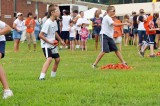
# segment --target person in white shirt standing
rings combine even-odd
[[[60,57],[59,55],[57,46],[54,41],[55,41],[56,37],[64,46],[65,44],[56,31],[58,30],[58,28],[57,23],[55,19],[58,17],[59,17],[60,11],[59,12],[59,7],[56,5],[50,5],[48,11],[48,15],[49,17],[46,22],[45,22],[39,35],[40,39],[42,39],[42,41],[41,42],[43,47],[42,47],[44,54],[46,58],[46,61],[43,66],[41,72],[39,79],[40,80],[44,80],[45,78],[46,73],[51,63],[53,58],[54,58],[55,62],[52,69],[51,73],[51,77],[55,77],[59,62],[60,62]]]
[[[74,47],[75,43],[74,45],[74,40],[76,36],[76,26],[74,26],[74,22],[72,21],[70,21],[69,33],[70,35],[69,34],[70,45],[70,49],[72,52],[75,48]]]
[[[123,58],[116,45],[113,39],[114,30],[114,26],[130,25],[128,24],[130,23],[114,23],[114,22],[111,17],[113,17],[115,14],[115,7],[113,6],[109,6],[107,9],[107,14],[103,19],[102,23],[101,32],[99,33],[103,34],[101,36],[101,44],[102,42],[101,47],[102,49],[94,63],[92,65],[93,68],[96,68],[96,66],[101,59],[104,55],[106,53],[108,53],[114,51],[117,56],[122,63],[123,64],[127,65],[127,64]]]
[[[6,40],[4,34],[6,34],[11,31],[11,27],[4,23],[5,22],[0,21],[0,61],[3,57],[4,59],[5,53],[5,42]],[[1,64],[0,67],[0,80],[2,84],[4,90],[3,95],[3,99],[5,99],[11,96],[13,96],[13,92],[10,90],[7,80],[4,70]]]
[[[17,13],[17,19],[14,21],[13,26],[14,29],[13,32],[14,46],[14,52],[18,52],[19,50],[19,45],[22,33],[22,32],[24,29],[23,15],[22,13]]]
[[[80,11],[80,17],[77,21],[76,26],[77,24],[77,29],[79,34],[78,35],[80,34],[80,29],[81,31],[82,24],[86,24],[86,26],[89,26],[90,22],[87,20],[88,19],[84,17],[84,12],[82,11]],[[77,36],[76,39],[78,43],[78,46],[77,44],[76,48],[80,48],[81,47],[80,40],[80,36]]]
[[[139,47],[141,48],[142,43],[143,39],[145,42],[147,39],[146,30],[144,26],[144,22],[145,21],[147,20],[147,15],[146,17],[145,13],[143,9],[140,9],[139,12],[140,15],[137,17],[138,29],[139,43]],[[144,21],[143,21],[142,19],[144,19]]]
[[[61,36],[62,40],[66,43],[66,48],[68,48],[69,44],[69,23],[71,19],[71,16],[68,14],[70,14],[68,10],[64,10],[66,11],[63,11],[62,22],[62,29]],[[62,46],[59,47],[62,49]]]

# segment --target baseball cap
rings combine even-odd
[[[17,18],[19,15],[22,15],[22,13],[18,12],[17,14]]]

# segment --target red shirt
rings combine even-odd
[[[33,32],[36,24],[34,19],[32,19],[28,18],[27,20],[26,18],[25,25],[28,26],[28,27],[27,26],[26,32],[31,33]],[[31,25],[29,26],[27,25]]]
[[[155,29],[154,23],[153,20],[153,15],[152,17],[151,15],[147,17],[147,21],[144,22],[144,26],[146,30],[146,34],[149,35],[156,34],[156,31],[148,31],[151,29]]]
[[[120,36],[122,36],[122,31],[123,27],[122,29],[123,26],[114,26],[114,33],[113,37],[116,38]],[[121,23],[121,21],[117,19],[113,22],[117,23]]]

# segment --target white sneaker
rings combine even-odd
[[[51,76],[52,78],[56,77],[56,72],[51,72]]]
[[[92,66],[91,64],[92,68],[95,68],[93,69],[97,68],[96,65],[92,64]]]
[[[3,99],[7,99],[9,97],[13,96],[13,92],[10,90],[5,90],[3,94]]]

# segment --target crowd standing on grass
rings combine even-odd
[[[32,13],[28,13],[27,18],[28,19],[24,19],[24,14],[19,12],[13,24],[13,28],[12,32],[13,32],[14,47],[14,52],[19,52],[20,40],[23,42],[27,39],[28,46],[28,50],[31,51],[31,43],[33,43],[34,51],[36,51],[36,41],[40,39],[41,41],[41,47],[46,60],[42,67],[42,69],[40,73],[39,80],[45,80],[45,78],[48,68],[51,64],[54,59],[54,63],[52,67],[51,73],[51,77],[55,77],[58,67],[60,60],[60,56],[58,50],[66,49],[70,49],[71,51],[78,50],[87,51],[87,40],[91,39],[95,40],[95,50],[98,50],[98,46],[100,46],[100,52],[95,61],[93,62],[92,67],[95,68],[105,54],[113,51],[119,59],[123,65],[127,65],[127,62],[123,58],[121,54],[122,50],[122,39],[124,39],[124,47],[131,45],[138,47],[139,53],[143,58],[148,47],[150,49],[150,53],[149,57],[155,57],[154,50],[158,48],[160,49],[159,43],[160,37],[160,17],[158,13],[154,13],[155,6],[153,2],[152,6],[153,8],[153,12],[149,14],[145,14],[145,11],[142,9],[140,9],[138,14],[133,11],[131,16],[127,15],[129,14],[124,15],[123,19],[121,21],[116,15],[116,10],[114,6],[107,7],[106,11],[103,17],[100,17],[101,9],[95,10],[95,15],[93,19],[89,19],[85,18],[83,10],[79,12],[75,9],[71,14],[69,10],[63,10],[63,17],[60,16],[60,11],[58,6],[53,4],[48,7],[48,12],[46,12],[44,18],[40,19],[36,16],[34,17]],[[11,31],[11,27],[4,22],[0,21],[0,59],[4,58],[5,54],[5,38],[4,34],[5,34]],[[0,64],[0,80],[4,89],[3,96],[4,99],[9,98],[7,97],[13,96],[13,92],[9,88],[5,74],[3,69]],[[58,49],[58,43],[60,43],[60,49]]]

